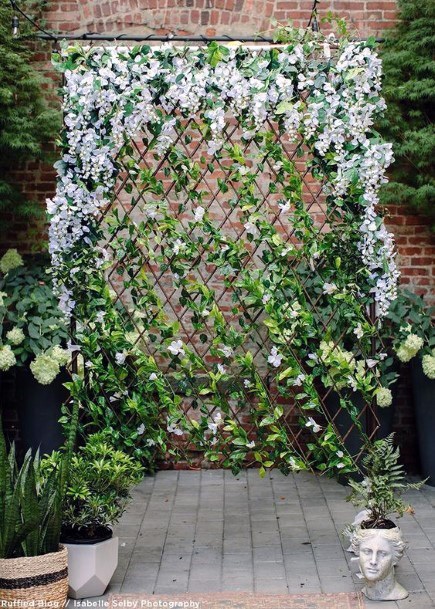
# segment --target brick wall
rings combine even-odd
[[[259,33],[266,35],[271,32],[273,19],[283,24],[291,20],[295,25],[304,27],[308,21],[312,5],[312,0],[77,0],[52,0],[47,16],[47,26],[59,31],[79,33],[86,32],[146,34],[201,34],[207,36],[228,34],[234,37]],[[422,217],[413,215],[406,209],[396,206],[389,206],[387,222],[396,237],[403,283],[435,304],[435,240],[427,228],[428,224]],[[394,25],[396,4],[393,0],[323,0],[319,6],[319,19],[330,10],[340,17],[345,17],[359,36],[373,35],[381,37],[383,32]],[[395,425],[409,471],[416,471],[418,467],[413,409],[408,377],[405,370],[399,390],[398,407],[395,417]],[[43,201],[52,194],[54,186],[54,174],[50,166],[36,163],[30,163],[16,175],[26,195]],[[18,244],[21,250],[33,248],[34,239],[26,237],[26,226],[18,225],[10,233],[10,240],[2,244],[2,248]],[[36,58],[43,70],[47,70],[50,52],[49,47],[41,45]],[[30,228],[35,236],[41,234],[41,227],[36,225]],[[58,83],[57,77],[51,74],[54,84]]]
[[[59,0],[50,4],[51,8],[48,18],[49,25],[61,31],[74,32],[78,31],[154,33],[202,34],[208,36],[219,34],[242,35],[269,32],[272,19],[285,23],[291,20],[297,26],[305,26],[309,18],[313,0],[101,0],[85,0],[73,1]],[[383,30],[394,25],[396,3],[391,0],[323,0],[320,6],[319,16],[325,15],[329,10],[348,20],[360,35],[381,35]]]

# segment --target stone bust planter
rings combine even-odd
[[[376,528],[368,529],[357,527],[351,538],[351,548],[358,558],[361,572],[365,580],[365,585],[362,591],[368,599],[382,601],[392,600],[392,601],[404,599],[408,596],[408,592],[395,578],[395,567],[403,555],[405,546],[400,528],[396,527],[387,529],[380,529]]]

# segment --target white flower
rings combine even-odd
[[[376,393],[376,397],[377,405],[382,408],[391,406],[393,400],[392,398],[392,394],[391,390],[385,387],[381,387],[377,389]]]
[[[167,430],[169,433],[173,433],[175,435],[179,436],[183,435],[183,431],[174,424],[171,424],[167,426]]]
[[[71,359],[71,354],[68,349],[64,349],[59,345],[55,345],[50,351],[51,357],[56,360],[59,366],[66,366]]]
[[[246,229],[247,234],[251,234],[254,238],[255,237],[259,234],[259,232],[258,228],[253,222],[249,221],[244,224],[245,231]]]
[[[312,427],[312,429],[314,433],[319,433],[317,432],[321,431],[322,427],[318,424],[316,422],[312,417],[309,417],[307,422],[306,423],[306,427]]]
[[[304,381],[305,381],[306,377],[306,375],[302,373],[301,373],[294,379],[293,384],[295,386],[301,386]]]
[[[181,250],[185,249],[186,246],[181,239],[177,238],[174,242],[172,248],[173,246],[173,253],[176,255],[178,255]]]
[[[16,364],[16,359],[14,354],[10,346],[11,345],[0,345],[0,371],[6,371],[10,368]]]
[[[281,364],[283,356],[279,353],[276,347],[274,345],[271,350],[271,354],[269,355],[267,360],[268,362],[269,363],[275,367],[279,367]]]
[[[232,356],[234,352],[232,348],[228,346],[225,345],[220,348],[225,357],[230,357]]]
[[[13,345],[17,346],[23,342],[25,338],[25,334],[21,328],[15,327],[10,330],[6,333],[6,337],[9,342]]]
[[[71,340],[68,340],[67,345],[67,349],[71,354],[75,352],[80,352],[81,348],[79,345],[75,344],[72,343]]]
[[[364,331],[360,323],[359,322],[353,332],[356,336],[359,339],[363,337],[364,335]]]
[[[338,463],[337,463],[336,467],[339,469],[343,468],[344,466],[345,468],[345,464],[341,462],[340,462]]]
[[[199,222],[198,223],[202,222],[205,213],[205,209],[201,206],[198,206],[195,211],[194,218],[195,222]]]
[[[106,311],[98,311],[95,316],[95,318],[96,322],[101,323],[104,321],[104,318],[106,314]]]
[[[399,360],[405,363],[411,360],[419,351],[423,346],[424,342],[422,338],[417,335],[410,333],[407,337],[405,341],[400,345],[396,352]]]
[[[38,354],[30,364],[30,368],[34,377],[40,384],[47,385],[51,383],[56,377],[60,371],[59,363],[46,352],[43,352]]]
[[[435,379],[435,348],[432,352],[433,354],[432,355],[428,354],[423,355],[422,362],[422,366],[424,374],[430,379]]]
[[[211,434],[216,435],[218,427],[216,423],[213,422],[209,422],[208,425],[208,429],[213,433]]]
[[[343,451],[339,450],[336,453],[336,455],[340,458],[342,458],[344,455]]]
[[[173,341],[168,347],[168,350],[172,355],[177,356],[182,356],[185,354],[183,342],[180,340],[175,340],[177,341]]]
[[[377,364],[378,363],[377,360],[370,358],[369,358],[364,361],[369,369],[375,367]]]
[[[267,304],[271,298],[271,295],[267,293],[265,294],[264,294],[262,298],[262,302],[263,304]]]
[[[158,377],[156,373],[152,372],[154,373],[151,373],[149,377],[149,381],[152,381],[157,380]]]
[[[245,388],[249,388],[252,384],[250,380],[246,379],[244,379],[244,386]]]
[[[155,446],[156,442],[152,439],[150,438],[146,440],[146,445],[150,447]]]
[[[338,288],[337,287],[335,283],[331,283],[325,282],[323,286],[323,293],[329,295],[330,295],[337,291]]]
[[[224,422],[222,415],[219,411],[214,415],[213,419],[215,424],[219,426],[223,424]]]
[[[122,365],[125,361],[126,357],[126,353],[124,352],[117,352],[115,356],[115,360],[118,365]]]
[[[143,434],[145,430],[145,426],[143,422],[137,429],[136,432],[140,435],[142,435]]]
[[[256,442],[252,441],[246,444],[246,446],[247,448],[251,449],[255,447],[255,443]]]
[[[291,204],[288,200],[287,202],[278,204],[280,211],[280,213],[284,213],[288,211],[290,209],[291,205]]]
[[[225,366],[219,363],[218,365],[217,363],[217,368],[220,374],[224,374],[226,373],[226,369]]]

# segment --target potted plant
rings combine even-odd
[[[128,504],[131,487],[139,482],[143,475],[143,469],[138,461],[110,445],[106,434],[101,432],[89,436],[71,459],[71,474],[66,490],[62,519],[62,541],[68,549],[69,587],[68,596],[77,599],[87,597],[98,596],[104,593],[117,566],[118,556],[118,539],[113,536],[111,526],[117,522]],[[48,475],[57,468],[61,457],[61,452],[55,452],[44,460],[44,467]]]
[[[61,405],[66,399],[68,394],[63,385],[68,379],[68,375],[64,367],[71,357],[66,347],[67,334],[63,315],[57,306],[57,299],[53,293],[49,276],[43,259],[35,260],[30,264],[25,265],[19,253],[13,249],[9,249],[0,260],[0,372],[14,372],[21,436],[25,450],[40,448],[42,454],[60,447],[63,441],[62,429],[59,420],[61,413]]]
[[[408,592],[396,581],[394,568],[402,556],[405,548],[400,528],[389,517],[392,513],[400,517],[406,512],[412,512],[412,507],[406,504],[401,496],[407,489],[419,489],[425,481],[414,484],[406,483],[403,467],[398,463],[401,451],[393,446],[394,433],[385,438],[366,445],[366,453],[362,461],[364,477],[361,481],[349,480],[349,484],[352,490],[347,500],[354,505],[365,509],[360,514],[355,523],[347,528],[344,533],[350,538],[352,551],[357,555],[365,585],[363,592],[370,600],[398,600],[408,597]]]
[[[395,336],[394,349],[397,359],[404,364],[411,362],[411,370],[412,386],[422,475],[428,479],[428,484],[435,486],[435,446],[433,439],[435,432],[435,328],[433,320],[435,315],[435,308],[426,306],[423,298],[403,289],[394,305],[389,316],[395,327]]]
[[[42,603],[52,606],[64,607],[66,600],[68,586],[67,565],[67,549],[59,543],[61,522],[62,490],[65,462],[60,470],[41,480],[40,463],[38,453],[34,456],[28,450],[21,468],[17,467],[14,445],[7,451],[6,443],[0,425],[0,598],[12,606],[21,604]]]

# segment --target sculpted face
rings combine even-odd
[[[367,581],[377,581],[385,579],[392,569],[394,565],[394,558],[390,542],[380,535],[376,535],[362,542],[360,546],[359,560],[362,572]]]

